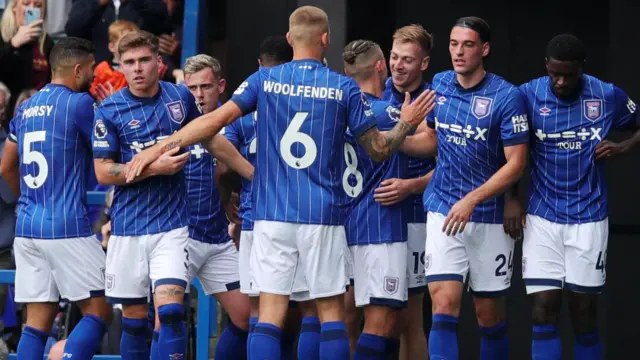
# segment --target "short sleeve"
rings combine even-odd
[[[516,88],[508,93],[505,99],[505,104],[499,116],[501,116],[501,136],[504,146],[511,146],[529,142],[529,123],[526,111],[527,110],[525,96],[519,89]]]
[[[233,147],[239,148],[241,143],[240,139],[240,135],[238,130],[238,126],[240,126],[241,122],[243,119],[242,118],[236,121],[235,121],[229,125],[224,128],[224,136],[235,146]],[[244,115],[247,116],[251,116],[249,113],[248,115]]]
[[[231,100],[241,109],[243,116],[256,110],[258,95],[260,88],[260,70],[250,76],[236,89],[231,98]]]
[[[93,123],[95,112],[95,101],[90,95],[86,94],[82,94],[79,98],[76,104],[75,115],[75,124],[81,136],[86,143],[86,144],[90,146],[92,139],[92,135]]]
[[[119,153],[119,140],[116,128],[113,124],[109,116],[105,113],[103,109],[99,107],[96,111],[95,116],[95,120],[93,125],[92,142],[93,158],[104,158],[116,160]]]
[[[366,97],[352,79],[349,79],[346,85],[346,89],[345,93],[348,94],[348,126],[355,138],[358,138],[367,131],[376,125],[376,120],[371,109]]]
[[[18,121],[17,119],[21,119],[22,115],[26,102],[25,102],[16,108],[15,116],[10,120],[9,127],[8,140],[17,143],[18,141],[17,125]]]
[[[640,126],[640,115],[636,110],[636,104],[631,99],[623,90],[616,86],[613,86],[614,92],[613,90],[615,109],[615,114],[613,120],[613,127],[617,129],[624,129],[636,127]]]

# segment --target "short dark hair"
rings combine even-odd
[[[458,26],[468,28],[478,33],[480,38],[483,43],[491,41],[491,29],[488,24],[484,19],[478,17],[472,16],[467,17],[462,17],[456,20],[454,27]]]
[[[73,66],[79,62],[84,60],[91,55],[95,55],[95,47],[91,41],[74,37],[66,37],[57,42],[52,49],[49,58],[51,68],[53,72],[59,71],[64,67]]]
[[[285,63],[291,61],[293,57],[293,50],[287,41],[286,36],[270,36],[263,40],[260,45],[259,58],[262,63],[267,63],[270,65]]]
[[[587,57],[586,50],[581,40],[575,36],[570,34],[561,34],[552,38],[547,45],[546,54],[547,59],[553,59],[561,61],[574,61],[584,63]]]
[[[121,57],[126,51],[138,48],[145,47],[149,47],[153,54],[157,55],[159,52],[159,39],[154,35],[148,32],[144,31],[134,31],[129,33],[128,33],[121,38],[118,43],[118,52]]]

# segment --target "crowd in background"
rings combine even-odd
[[[92,41],[96,47],[95,77],[90,92],[98,103],[112,93],[126,86],[124,75],[119,70],[119,58],[116,50],[118,40],[127,33],[141,29],[158,36],[163,62],[161,73],[161,80],[179,83],[184,81],[184,75],[180,69],[182,28],[184,0],[9,0],[1,11],[0,32],[0,159],[11,119],[18,105],[27,100],[52,79],[48,60],[49,54],[55,42],[67,36],[79,37]],[[0,269],[15,269],[12,252],[14,237],[16,199],[2,178],[0,178]],[[10,309],[5,309],[7,295],[12,291],[10,286],[0,286],[0,359],[4,359],[7,349],[15,350],[20,332],[20,312],[15,312],[12,300]],[[100,237],[104,215],[103,206],[93,206],[89,211],[90,218],[97,225],[93,228]],[[104,191],[109,189],[98,184],[92,170],[88,189]],[[61,349],[64,345],[57,345],[52,350],[52,354]],[[55,343],[56,337],[52,334],[50,346]]]

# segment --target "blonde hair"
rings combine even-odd
[[[329,22],[327,14],[322,9],[311,6],[302,6],[295,10],[291,15],[289,19],[289,31],[292,43],[299,43],[307,45],[313,44],[316,39],[323,34],[329,32]]]
[[[220,79],[222,75],[222,71],[221,66],[219,61],[213,57],[205,54],[200,54],[188,58],[185,62],[183,70],[185,75],[193,74],[201,71],[208,68],[212,70],[213,74],[216,79]]]
[[[0,34],[2,38],[5,43],[9,43],[11,40],[17,33],[19,29],[17,23],[14,12],[18,0],[10,0],[5,9],[3,13],[2,17],[0,21]],[[41,54],[45,55],[44,47],[46,35],[45,28],[45,23],[43,22],[42,27],[42,31],[39,40],[38,38],[39,48]],[[43,1],[42,16],[43,21],[46,19],[46,1]]]
[[[403,27],[396,30],[393,36],[393,41],[398,41],[402,43],[413,43],[419,45],[428,56],[433,48],[433,36],[428,32],[419,24],[412,24]]]
[[[134,23],[126,20],[118,20],[110,24],[108,28],[109,43],[116,43],[120,38],[128,33],[140,30],[138,26]]]

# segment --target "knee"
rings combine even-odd
[[[481,298],[476,298],[474,302],[477,320],[479,325],[486,328],[493,327],[505,319],[505,311],[504,306],[503,299]]]
[[[439,314],[448,315],[456,317],[459,317],[461,297],[460,294],[455,293],[445,288],[442,288],[432,292],[431,296],[432,300],[432,304],[433,314]]]
[[[134,305],[124,305],[122,311],[123,317],[131,319],[148,319],[148,308],[147,304],[136,304]]]
[[[169,304],[162,305],[158,307],[158,317],[161,324],[171,324],[178,323],[184,321],[184,307],[182,304],[173,303]]]
[[[387,337],[393,332],[397,316],[398,311],[387,306],[370,305],[366,306],[364,311],[365,315],[364,332],[371,334]]]
[[[546,325],[557,324],[561,303],[561,295],[559,294],[552,296],[551,294],[538,293],[531,295],[532,303],[532,321],[534,325]]]
[[[594,297],[586,296],[580,296],[577,300],[574,295],[574,299],[570,303],[572,318],[572,322],[575,333],[587,333],[595,331],[597,328],[597,302]]]

